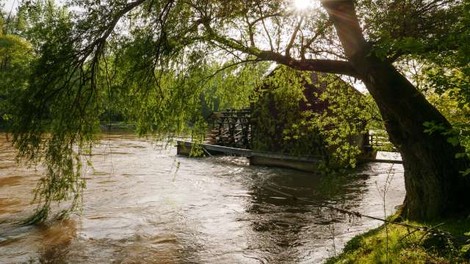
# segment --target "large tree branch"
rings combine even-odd
[[[289,66],[297,70],[314,71],[329,73],[340,74],[351,76],[357,78],[361,77],[348,61],[321,59],[297,59],[269,50],[262,50],[255,47],[248,47],[235,39],[222,36],[213,30],[210,25],[208,20],[201,22],[205,27],[207,35],[207,38],[218,43],[222,46],[242,52],[246,54],[252,55],[262,61],[272,61]]]
[[[298,22],[292,34],[289,42],[286,48],[285,52],[286,56],[290,56],[290,51],[293,46],[298,33],[301,27],[303,20],[303,16]]]
[[[348,59],[351,60],[357,55],[366,52],[370,51],[364,48],[368,47],[357,17],[353,0],[321,0],[322,3],[334,25],[343,48]]]
[[[328,73],[347,75],[352,77],[359,78],[361,77],[354,69],[351,64],[347,61],[338,60],[320,59],[301,59],[299,60],[288,57],[275,52],[269,51],[259,51],[258,53],[253,55],[257,56],[260,60],[269,61],[274,61],[281,64],[291,67],[298,70],[309,71],[314,71]]]
[[[323,35],[328,27],[332,25],[331,21],[329,19],[327,22],[321,25],[320,26],[317,30],[313,36],[308,39],[303,40],[301,43],[302,43],[301,52],[302,55],[305,54],[305,51],[310,48],[313,43],[321,36]]]
[[[247,15],[244,16],[245,21],[247,24],[247,28],[249,36],[250,44],[250,46],[255,46],[254,33],[252,24],[249,21],[249,19]]]
[[[144,3],[147,0],[136,0],[136,1],[129,3],[121,10],[117,13],[106,28],[102,35],[89,45],[87,47],[88,52],[86,52],[86,55],[89,55],[94,48],[96,47],[100,48],[106,41],[107,39],[114,30],[116,26],[122,17],[130,11]]]
[[[262,25],[268,40],[271,50],[274,50],[274,47],[273,42],[266,25],[265,20],[266,19],[271,17],[273,18],[281,15],[280,14],[280,13],[269,14],[267,15],[263,15],[263,13],[261,5],[258,2],[257,6],[259,10],[260,14],[262,14],[262,16],[252,22],[252,25],[254,25],[260,21],[261,21]]]

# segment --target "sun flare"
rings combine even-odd
[[[303,11],[312,8],[314,5],[314,1],[316,0],[293,0],[293,5],[295,9],[299,11]]]

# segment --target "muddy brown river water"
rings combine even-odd
[[[176,156],[176,150],[172,147],[164,149],[148,140],[128,135],[107,135],[94,150],[93,167],[87,167],[87,188],[84,195],[83,211],[67,220],[50,222],[39,226],[23,226],[16,224],[29,215],[35,207],[31,204],[32,192],[41,171],[15,164],[15,151],[7,141],[5,134],[0,134],[0,263],[320,263],[327,258],[339,253],[349,239],[358,234],[380,225],[380,222],[364,218],[351,218],[319,205],[331,205],[379,217],[393,213],[395,207],[402,202],[404,197],[403,170],[401,165],[370,163],[357,170],[352,180],[348,182],[325,178],[317,175],[284,169],[249,166],[246,159],[234,157],[217,157],[194,159]],[[279,191],[300,198],[295,200],[279,193]]]

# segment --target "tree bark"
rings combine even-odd
[[[336,30],[349,61],[360,76],[379,108],[391,141],[395,145],[402,155],[405,172],[405,182],[406,194],[402,214],[405,218],[415,220],[425,220],[468,213],[470,206],[470,177],[461,176],[460,172],[468,167],[469,161],[465,159],[456,159],[455,155],[464,150],[459,146],[454,146],[447,141],[447,137],[439,133],[430,134],[425,131],[424,122],[433,122],[450,129],[451,125],[424,97],[417,89],[388,62],[374,55],[372,46],[365,41],[355,11],[353,0],[323,0],[323,4],[335,26]]]

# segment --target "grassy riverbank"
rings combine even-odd
[[[422,229],[418,229],[396,224],[387,224],[356,237],[348,242],[342,254],[327,261],[327,264],[338,263],[398,263],[402,264],[407,263],[470,263],[470,218],[463,220],[443,220],[438,222],[422,224],[407,222],[403,224],[422,227]]]

